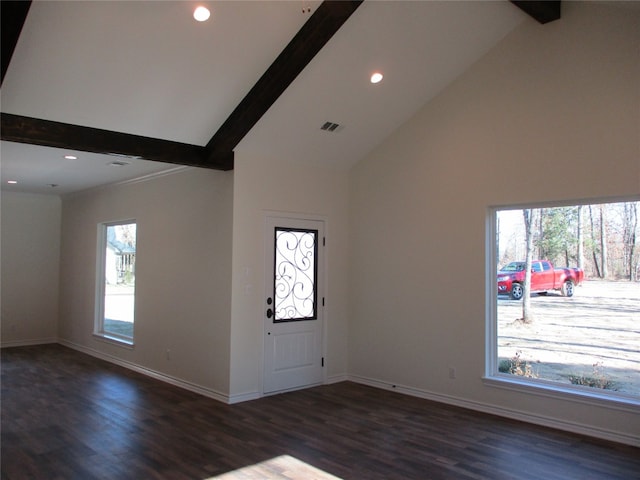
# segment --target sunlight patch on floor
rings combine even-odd
[[[288,455],[283,455],[271,459],[217,476],[205,480],[251,480],[255,479],[268,480],[340,480],[339,478]]]

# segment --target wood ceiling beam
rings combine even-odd
[[[200,146],[141,136],[27,117],[5,113],[1,113],[1,136],[2,140],[64,149],[135,158],[154,161],[224,170],[229,170],[233,168],[233,163],[226,162],[212,163],[207,157],[205,148]]]
[[[234,149],[242,139],[359,6],[363,0],[325,0],[312,15],[209,141],[206,147],[46,120],[5,113],[1,114],[1,139],[7,141],[121,156],[221,170],[232,170],[234,165]],[[5,18],[5,4],[26,4],[31,2],[10,2],[2,1],[3,53],[3,78],[5,71],[5,19],[8,24],[20,23],[20,27],[12,33],[14,49],[28,9],[22,14],[12,13]]]
[[[317,9],[230,115],[211,139],[206,146],[211,161],[228,161],[229,156],[233,160],[233,150],[309,63],[361,4],[363,0],[353,0],[343,1],[325,0]]]
[[[544,0],[540,1],[526,0],[511,0],[511,2],[540,23],[545,24],[560,19],[561,15],[561,0]]]
[[[0,1],[1,32],[1,69],[0,86],[3,82],[25,21],[31,4],[31,0],[26,1]]]

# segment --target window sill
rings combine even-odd
[[[133,349],[135,343],[130,339],[126,339],[114,336],[109,334],[103,333],[94,333],[93,336],[99,340],[125,348],[129,349]]]
[[[541,380],[518,378],[514,378],[510,375],[497,374],[493,376],[483,377],[483,382],[486,386],[504,389],[517,392],[560,400],[580,403],[638,414],[640,410],[640,398],[617,393],[609,393],[587,387],[567,386]]]

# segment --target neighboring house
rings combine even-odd
[[[125,272],[135,273],[135,256],[136,252],[134,247],[116,239],[115,229],[109,228],[107,231],[107,246],[105,264],[105,275],[107,284],[115,285],[125,282]]]

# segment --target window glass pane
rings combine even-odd
[[[274,321],[308,320],[317,318],[316,309],[316,288],[317,268],[316,264],[317,250],[317,230],[295,230],[275,227],[275,251],[274,294],[275,298]]]
[[[106,334],[132,339],[134,335],[135,276],[136,244],[136,223],[127,223],[125,224],[107,225],[105,229],[104,272],[104,307],[102,331]]]
[[[640,396],[640,330],[638,326],[640,307],[640,235],[639,218],[640,202],[630,202],[496,211],[497,291],[497,374],[515,375],[533,381],[544,380],[575,388],[600,389],[614,395]],[[536,260],[548,260],[552,267],[541,269]],[[527,256],[531,266],[530,280],[527,274]]]

